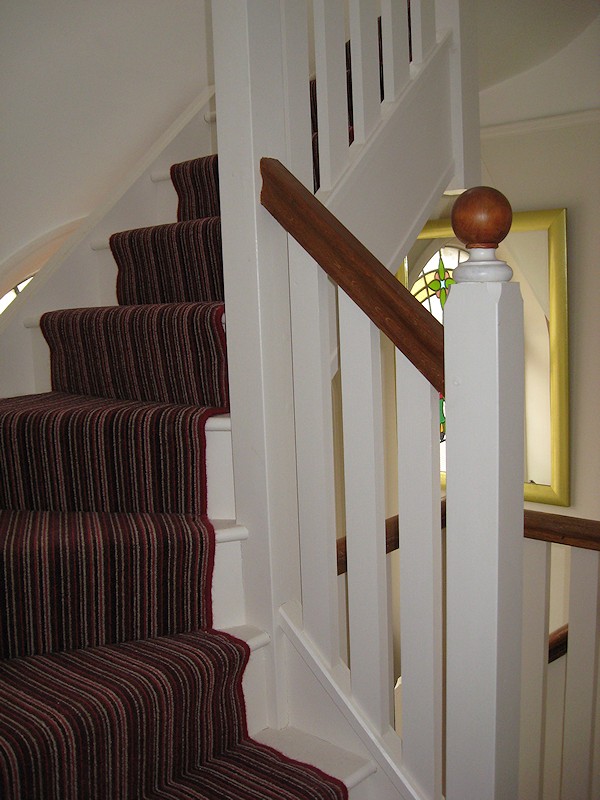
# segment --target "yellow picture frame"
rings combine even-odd
[[[566,208],[513,213],[511,233],[534,231],[545,231],[547,238],[548,297],[549,310],[548,323],[549,349],[550,439],[550,484],[527,482],[524,487],[524,499],[529,502],[566,506],[570,505],[570,452],[569,399],[567,264]],[[429,221],[418,236],[419,240],[439,240],[439,247],[445,246],[455,237],[449,219]],[[405,266],[398,272],[398,277],[406,285],[407,276]],[[444,486],[446,477],[443,473],[442,480]]]

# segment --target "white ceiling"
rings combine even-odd
[[[484,89],[532,67],[546,60],[562,49],[588,26],[600,12],[600,0],[475,0],[478,17],[478,28],[480,75],[480,88]]]

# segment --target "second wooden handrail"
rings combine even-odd
[[[524,510],[524,537],[547,542],[600,551],[600,521],[528,510]],[[386,519],[386,554],[399,548],[399,524],[397,515]],[[346,539],[342,537],[337,540],[337,575],[346,573]],[[443,497],[441,505],[441,528],[445,528],[446,516],[446,501]]]
[[[263,180],[261,203],[282,226],[312,257],[334,281],[364,312],[440,393],[444,393],[443,338],[443,327],[341,222],[276,159],[264,158],[260,160]]]

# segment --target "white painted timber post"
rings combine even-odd
[[[287,234],[258,203],[261,185],[260,160],[264,155],[287,161],[286,111],[289,88],[282,31],[286,21],[280,0],[229,0],[212,4],[215,80],[218,108],[218,144],[229,371],[237,520],[252,532],[243,556],[247,622],[266,630],[275,641],[266,658],[268,697],[266,715],[269,725],[280,727],[287,724],[285,674],[280,664],[283,659],[283,641],[276,634],[281,604],[300,599],[296,465],[295,458]]]
[[[447,651],[446,800],[514,800],[518,795],[523,547],[523,458],[524,372],[522,303],[518,284],[508,283],[513,270],[495,258],[495,248],[510,229],[512,214],[508,201],[495,189],[479,187],[466,191],[456,202],[451,216],[456,235],[470,250],[470,260],[453,272],[456,280],[445,308],[445,379],[448,428],[447,451]]]

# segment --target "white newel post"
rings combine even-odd
[[[513,800],[518,796],[523,542],[523,458],[524,372],[522,303],[518,284],[508,283],[513,272],[506,264],[495,259],[495,248],[509,231],[512,214],[507,200],[496,190],[480,187],[466,191],[456,202],[452,215],[455,234],[470,250],[470,259],[453,272],[458,285],[453,286],[445,311],[445,378],[448,428],[447,453],[447,653],[446,800]]]
[[[300,598],[298,558],[298,519],[295,458],[287,234],[259,204],[261,182],[260,159],[267,155],[286,161],[288,148],[286,113],[293,91],[293,76],[286,75],[282,30],[289,21],[279,0],[213,2],[212,8],[215,78],[217,101],[219,166],[229,371],[237,520],[252,532],[243,556],[247,622],[266,630],[275,641],[266,658],[268,697],[266,717],[269,725],[282,726],[287,723],[284,672],[278,661],[284,657],[282,637],[276,637],[280,605]]]

